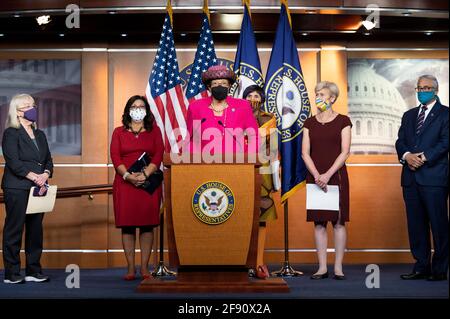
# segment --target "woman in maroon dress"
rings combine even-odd
[[[339,95],[339,89],[335,83],[325,81],[317,84],[315,89],[318,114],[306,120],[304,126],[303,134],[302,155],[308,170],[306,182],[318,185],[323,191],[327,192],[327,185],[337,185],[339,189],[339,211],[313,210],[307,210],[307,221],[315,222],[315,239],[319,264],[319,269],[310,279],[323,279],[328,277],[327,262],[327,232],[326,228],[328,221],[332,222],[334,229],[335,254],[334,279],[339,280],[345,279],[342,266],[346,243],[346,236],[345,222],[349,222],[349,182],[345,162],[349,156],[351,140],[351,128],[352,124],[349,118],[334,111],[332,107]]]
[[[112,161],[116,171],[113,187],[113,196],[116,227],[121,228],[122,232],[122,241],[128,266],[128,272],[125,276],[124,280],[135,280],[135,254],[136,228],[140,229],[139,237],[141,252],[141,274],[144,279],[150,276],[148,267],[153,241],[153,228],[159,224],[159,215],[162,192],[160,187],[150,194],[141,187],[146,179],[159,168],[162,160],[164,149],[162,137],[159,129],[156,125],[148,103],[145,97],[136,95],[130,98],[126,104],[122,118],[122,126],[116,128],[113,133],[110,150]],[[149,155],[151,163],[140,173],[128,173],[127,169],[145,152]]]

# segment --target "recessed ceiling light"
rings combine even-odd
[[[425,35],[429,36],[433,34],[434,33],[430,31],[426,31],[428,32],[425,32]]]
[[[2,33],[0,33],[0,37],[4,37],[4,34]]]
[[[188,35],[185,33],[181,33],[180,35],[181,37],[185,37]]]
[[[64,37],[66,35],[63,33],[59,33],[59,34],[60,37]]]
[[[403,12],[402,15],[405,16],[411,16],[411,13],[409,12]]]
[[[365,37],[366,36],[368,36],[372,33],[368,32],[364,32]]]
[[[14,14],[13,16],[16,18],[20,17],[22,15],[18,14]]]
[[[318,12],[315,10],[305,10],[305,13],[310,14],[314,14]]]
[[[126,33],[122,33],[121,35],[122,37],[126,37],[129,35]]]
[[[303,32],[302,35],[303,36],[307,36],[309,34],[307,32]]]
[[[109,14],[113,15],[117,13],[116,11],[108,11],[108,15]]]
[[[37,16],[36,20],[39,26],[40,25],[45,25],[51,22],[50,16],[48,15],[43,15],[38,17]]]

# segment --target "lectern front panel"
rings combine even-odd
[[[253,225],[255,189],[255,170],[254,165],[241,164],[239,165],[209,164],[207,165],[174,165],[171,169],[171,200],[173,225],[180,266],[224,265],[241,266],[246,265]]]

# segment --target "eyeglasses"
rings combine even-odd
[[[425,87],[417,87],[415,88],[416,92],[429,92],[435,90],[435,88],[433,87],[423,86]]]

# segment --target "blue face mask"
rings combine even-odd
[[[424,92],[418,92],[417,96],[420,103],[424,105],[431,101],[435,96],[435,91],[426,91],[428,92],[422,91]]]

